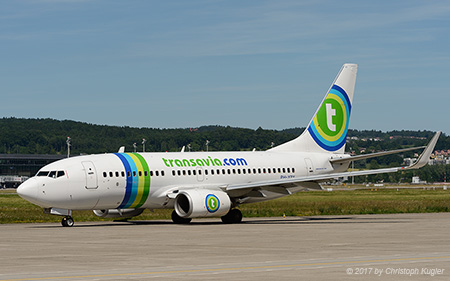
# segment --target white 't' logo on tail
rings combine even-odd
[[[326,106],[327,124],[329,130],[334,132],[335,130],[336,132],[336,125],[332,123],[332,117],[336,115],[336,110],[332,108],[332,104],[328,104],[327,102]]]

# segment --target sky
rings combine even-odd
[[[191,128],[206,125],[217,125],[248,128],[281,129],[307,126],[343,63],[357,63],[359,67],[350,123],[350,129],[366,130],[440,130],[450,135],[448,83],[450,79],[450,1],[359,1],[308,0],[250,1],[192,0],[188,1],[40,0],[0,1],[0,88],[1,104],[0,117],[67,119],[95,124],[155,128]]]

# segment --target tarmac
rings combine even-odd
[[[450,280],[450,213],[431,213],[425,214],[362,215],[272,218],[244,218],[242,224],[223,225],[219,219],[194,219],[190,225],[176,225],[168,221],[99,222],[76,222],[73,228],[62,227],[58,224],[16,224],[0,225],[0,280],[200,280]]]

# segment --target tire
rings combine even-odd
[[[183,218],[178,215],[175,210],[172,213],[171,217],[173,222],[176,224],[188,224],[190,223],[192,219],[190,218]]]
[[[69,217],[64,217],[61,222],[62,226],[65,227],[72,227],[74,225],[74,221],[72,217],[68,216]]]
[[[221,217],[222,222],[227,224],[240,223],[242,220],[242,212],[238,209],[231,209],[226,215]]]

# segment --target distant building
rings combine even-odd
[[[427,182],[425,181],[421,181],[419,177],[420,176],[413,176],[412,179],[412,184],[424,184]]]
[[[30,177],[35,175],[39,169],[48,164],[61,159],[67,157],[63,155],[50,155],[28,154],[0,154],[0,186],[4,188],[5,187],[17,187],[20,183],[24,181]]]
[[[409,166],[416,162],[417,160],[417,158],[404,158],[404,160],[405,166]]]

